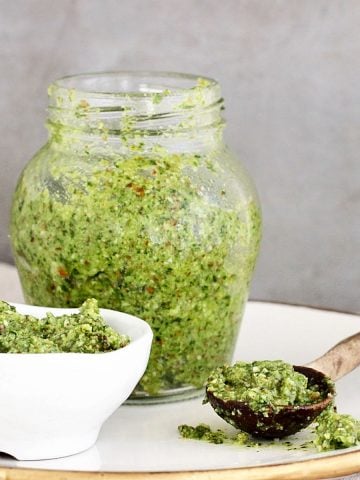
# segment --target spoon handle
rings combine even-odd
[[[313,368],[322,372],[334,381],[340,378],[354,369],[360,364],[360,332],[359,332],[343,340],[330,349],[330,350],[320,357],[305,366]]]

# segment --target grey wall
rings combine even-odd
[[[0,0],[0,139],[0,203],[0,261],[12,261],[7,236],[8,213],[11,195],[21,168],[47,138],[43,125],[47,101],[46,87],[56,77],[78,72],[123,69],[150,69],[182,71],[213,76],[221,82],[227,106],[227,141],[243,160],[256,182],[263,205],[264,221],[264,237],[260,259],[253,284],[252,298],[267,299],[360,311],[360,228],[360,0],[134,0]]]

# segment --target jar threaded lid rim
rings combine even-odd
[[[171,72],[117,71],[82,74],[64,77],[52,83],[49,87],[49,116],[48,125],[60,125],[81,130],[89,130],[106,129],[109,133],[126,129],[127,133],[132,130],[148,132],[162,130],[174,132],[174,130],[182,131],[193,128],[204,128],[224,125],[221,113],[223,102],[219,83],[209,77]]]

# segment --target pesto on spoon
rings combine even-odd
[[[206,387],[206,398],[219,416],[232,425],[255,436],[265,438],[279,438],[293,434],[309,425],[328,407],[332,406],[335,393],[335,386],[333,382],[351,371],[360,364],[360,332],[337,344],[324,355],[306,366],[292,366],[281,361],[263,361],[250,363],[240,362],[231,367],[225,365],[213,371],[208,380]]]

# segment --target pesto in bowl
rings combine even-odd
[[[126,346],[130,341],[129,337],[116,331],[110,326],[106,324],[99,310],[96,299],[87,299],[80,308],[78,313],[65,314],[57,316],[49,311],[44,318],[39,319],[29,314],[18,313],[15,307],[3,301],[0,301],[0,353],[57,353],[62,352],[85,353],[96,353],[112,351]]]
[[[82,309],[63,309],[17,304],[12,305],[17,311],[2,303],[1,322],[3,326],[0,341],[3,350],[0,354],[0,396],[1,400],[0,419],[1,428],[0,451],[13,456],[19,460],[34,460],[55,458],[74,454],[86,450],[96,442],[102,424],[129,396],[146,369],[152,341],[152,333],[148,324],[139,318],[117,311],[101,309],[99,319],[95,302],[89,300]],[[112,347],[105,346],[103,335],[107,338]],[[59,351],[60,344],[64,351]],[[50,336],[48,328],[53,331]]]

